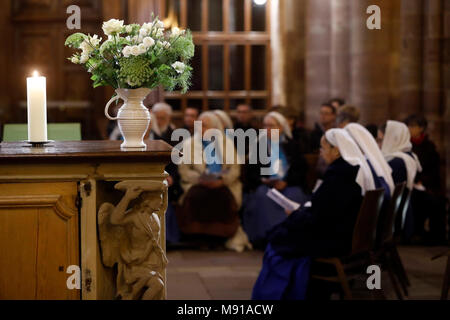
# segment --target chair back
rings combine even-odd
[[[376,190],[368,191],[365,195],[356,222],[353,233],[352,252],[353,255],[370,251],[374,248],[376,239],[377,224],[384,197],[384,189],[378,189]]]
[[[412,192],[406,186],[405,188],[402,197],[400,207],[399,207],[395,223],[395,231],[394,235],[396,236],[400,236],[404,228],[406,218],[408,210],[410,205],[410,201]]]
[[[394,236],[395,225],[397,214],[400,212],[404,191],[406,187],[406,183],[402,183],[396,185],[393,195],[380,221],[379,226],[379,239],[378,243],[381,245],[388,242],[392,240]]]
[[[67,141],[80,141],[82,137],[81,136],[81,123],[59,123],[55,124],[48,124],[48,140]],[[5,124],[3,132],[3,141],[8,142],[12,142],[23,141],[28,139],[28,129],[27,124]]]

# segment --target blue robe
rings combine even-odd
[[[263,184],[258,187],[254,193],[247,195],[243,217],[243,227],[252,243],[257,244],[264,244],[267,239],[267,235],[268,231],[286,219],[287,217],[284,209],[267,196],[267,192],[271,189],[268,186]],[[274,180],[285,180],[289,172],[290,166],[287,156],[282,147],[279,150],[279,159],[273,158],[271,162],[274,173],[270,178]],[[309,201],[309,197],[303,193],[302,189],[298,186],[293,185],[286,188],[280,192],[289,199],[298,203],[303,204]],[[278,161],[279,167],[277,173],[274,164]]]
[[[264,256],[263,267],[253,291],[253,298],[258,300],[297,299],[305,299],[309,276],[310,258],[340,256],[348,254],[351,250],[354,226],[362,203],[361,187],[355,182],[358,171],[358,167],[351,166],[341,158],[331,164],[325,174],[323,182],[319,189],[315,192],[312,198],[312,206],[295,212],[269,232],[269,245]]]

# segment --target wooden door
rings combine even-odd
[[[66,299],[80,299],[80,290],[69,290],[66,283],[69,276],[66,272],[67,268],[72,265],[80,266],[79,249],[79,235],[78,210],[76,206],[77,184],[73,182],[43,183],[0,184],[0,299],[25,299],[29,300]]]

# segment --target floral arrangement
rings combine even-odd
[[[189,31],[176,28],[166,32],[163,23],[157,18],[151,22],[140,25],[136,24],[124,25],[124,21],[113,19],[103,23],[102,29],[108,38],[102,44],[102,39],[97,35],[86,35],[82,33],[75,33],[67,38],[65,45],[72,48],[81,50],[81,53],[75,53],[69,60],[73,63],[83,65],[92,74],[93,86],[96,87],[109,85],[116,89],[121,88],[126,89],[147,88],[152,89],[161,85],[168,91],[172,91],[179,86],[184,94],[189,88],[192,69],[189,64],[190,59],[194,56],[195,47],[192,40],[192,36]]]

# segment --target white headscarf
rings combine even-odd
[[[162,102],[158,103],[156,103],[152,108],[151,112],[153,113],[161,111],[165,112],[170,116],[171,116],[173,112],[172,107],[166,103]],[[171,126],[170,122],[168,126],[164,128],[160,128],[155,118],[156,117],[153,117],[151,123],[151,127],[152,133],[157,134],[155,135],[161,136],[163,132],[164,132]],[[153,138],[151,136],[150,139],[154,139],[154,135]]]
[[[392,170],[391,168],[385,159],[374,138],[367,129],[359,124],[355,123],[351,123],[345,127],[345,129],[361,149],[366,157],[370,162],[378,176],[383,178],[388,185],[391,195],[394,193],[395,185],[392,176]]]
[[[276,120],[283,129],[285,135],[290,139],[294,138],[293,137],[292,131],[287,120],[281,113],[277,112],[271,112],[266,115],[265,119],[269,117],[270,117]]]
[[[335,147],[337,147],[343,159],[350,164],[354,166],[359,166],[359,170],[356,179],[357,184],[361,187],[363,196],[367,191],[375,189],[374,179],[369,166],[366,159],[359,148],[355,142],[348,133],[343,129],[331,129],[326,132],[325,136],[328,142]]]
[[[233,129],[234,127],[233,123],[231,119],[227,113],[221,110],[215,110],[214,112],[216,116],[218,116],[222,123],[225,128],[223,129]]]
[[[407,126],[403,123],[396,121],[388,121],[387,124],[382,147],[382,153],[388,162],[394,158],[401,158],[405,162],[407,173],[407,185],[410,190],[413,189],[415,177],[418,171],[421,172],[422,168],[420,162],[415,154],[411,156],[405,153],[412,151],[412,146],[410,132]]]

